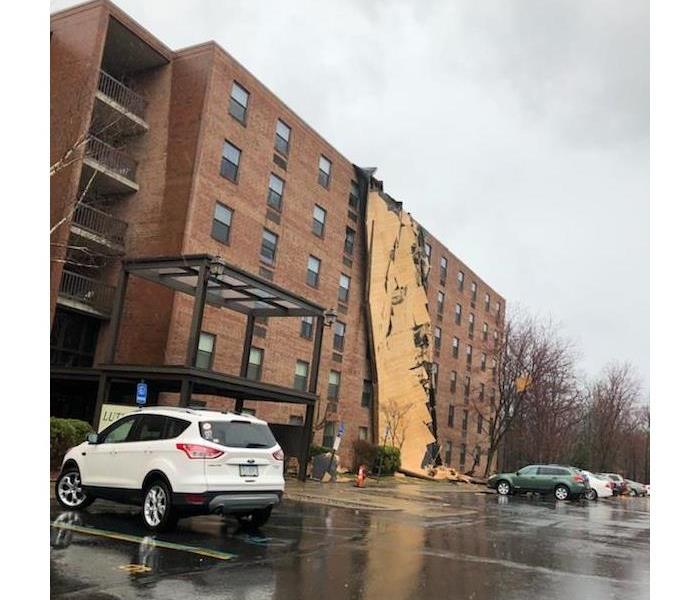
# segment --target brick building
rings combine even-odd
[[[373,359],[365,305],[367,261],[365,206],[368,191],[377,181],[334,148],[214,41],[173,52],[107,0],[97,0],[56,13],[51,17],[51,212],[52,231],[51,308],[51,414],[93,420],[99,394],[110,403],[133,403],[133,383],[116,377],[107,391],[101,390],[104,364],[139,365],[155,370],[164,365],[184,365],[191,357],[194,368],[213,373],[232,374],[301,392],[311,390],[315,369],[319,375],[313,427],[314,443],[330,445],[342,420],[346,432],[340,456],[347,464],[354,438],[379,439]],[[438,433],[444,459],[454,467],[468,467],[476,447],[484,448],[485,423],[479,424],[472,406],[467,406],[464,386],[469,377],[471,397],[487,407],[494,388],[490,370],[494,344],[505,309],[504,300],[426,231],[426,250],[432,266],[427,283],[431,319],[440,336],[434,430]],[[196,348],[191,344],[191,315],[197,312],[196,298],[157,283],[167,272],[147,280],[132,276],[123,300],[118,337],[110,347],[123,260],[209,255],[310,303],[336,313],[324,329],[320,361],[312,360],[319,319],[267,317],[257,314],[246,346],[247,316],[212,303],[204,306]],[[301,426],[307,419],[303,404],[256,401],[238,396],[245,408],[272,422]],[[204,387],[191,389],[187,401],[231,408],[231,399]],[[155,385],[157,402],[176,403],[183,394]],[[460,340],[453,357],[452,338]],[[463,411],[470,411],[463,432]]]

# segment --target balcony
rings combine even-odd
[[[105,195],[114,194],[126,194],[138,191],[139,187],[135,180],[136,174],[137,162],[126,153],[113,147],[92,135],[87,140],[84,159],[84,163],[88,168],[84,174],[85,181],[83,187],[92,177],[92,172],[96,173],[90,191]]]
[[[115,288],[98,280],[69,271],[64,269],[58,293],[58,303],[67,307],[102,318],[109,318],[111,313],[113,299]]]
[[[127,227],[127,223],[116,218],[105,212],[86,204],[79,204],[74,213],[71,228],[72,233],[81,237],[91,244],[98,246],[101,250],[106,249],[116,254],[123,254]]]
[[[119,131],[125,134],[139,134],[148,130],[148,125],[145,120],[146,104],[145,99],[127,86],[101,69],[99,76],[98,87],[96,93],[96,97],[98,101],[95,105],[95,118],[100,127]]]

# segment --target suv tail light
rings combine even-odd
[[[282,461],[284,460],[284,453],[282,449],[279,449],[272,453],[272,457],[277,460]]]
[[[183,443],[176,444],[177,449],[182,450],[191,459],[210,459],[217,458],[223,455],[223,451],[203,445]]]
[[[576,474],[573,476],[573,480],[576,482],[580,483],[584,483],[584,477],[580,474]]]

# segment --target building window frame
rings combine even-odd
[[[324,208],[317,204],[315,204],[312,213],[312,233],[320,238],[324,238],[325,227],[327,212]]]
[[[288,125],[279,117],[276,123],[274,149],[285,156],[289,156],[291,143],[292,128]]]
[[[297,359],[295,366],[293,387],[297,390],[302,391],[307,391],[308,387],[309,362]]]
[[[309,255],[307,262],[306,284],[314,288],[318,288],[320,283],[320,274],[322,262],[319,258],[313,255]]]
[[[251,346],[246,371],[246,378],[252,380],[257,381],[261,380],[264,361],[264,349],[257,347]]]
[[[247,125],[248,106],[250,98],[250,92],[238,82],[234,80],[230,91],[229,100],[229,114],[236,120],[244,126]],[[243,98],[242,102],[239,98]],[[235,114],[237,110],[239,114]]]
[[[325,188],[328,189],[330,186],[332,170],[332,161],[325,156],[326,155],[321,154],[319,158],[318,171],[318,183]],[[327,167],[327,171],[323,170]]]
[[[228,140],[224,140],[224,144],[222,152],[220,168],[220,175],[233,183],[238,183],[240,168],[240,164],[242,156],[242,150]]]
[[[220,201],[216,201],[215,203],[212,221],[211,237],[218,242],[226,245],[230,245],[230,236],[234,213],[233,209]],[[224,222],[225,215],[228,215],[228,223]]]
[[[270,265],[274,265],[276,261],[277,251],[279,243],[279,235],[273,231],[263,228],[260,252],[260,259],[264,262]]]
[[[216,344],[216,335],[210,332],[205,331],[201,331],[199,336],[195,361],[195,366],[200,369],[211,370],[213,366]],[[211,340],[211,348],[208,350],[201,348],[204,340]]]
[[[273,173],[270,173],[268,184],[267,205],[279,212],[281,212],[283,203],[285,184],[285,180]]]

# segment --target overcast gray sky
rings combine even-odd
[[[631,361],[649,384],[649,8],[641,0],[353,0],[238,1],[234,0],[116,0],[123,9],[173,49],[213,39],[223,46],[349,159],[363,166],[377,166],[387,192],[401,201],[415,217],[512,303],[557,320],[580,347],[583,367],[592,376],[609,360]],[[52,11],[73,5],[76,1],[53,0]]]

